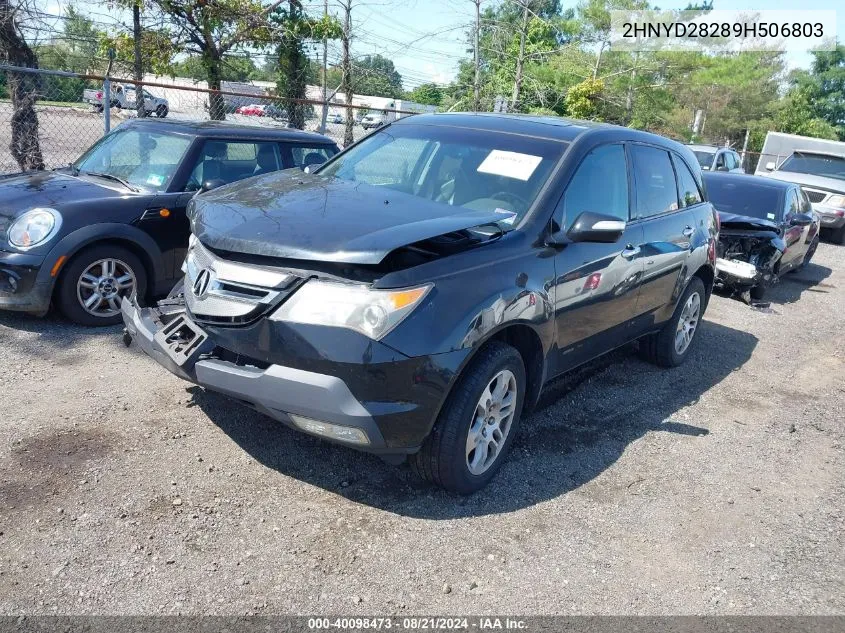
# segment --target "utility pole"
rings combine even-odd
[[[146,112],[143,87],[142,80],[143,80],[142,45],[142,32],[140,15],[141,9],[140,4],[143,0],[135,0],[132,7],[133,19],[134,55],[134,78],[137,82],[135,89],[137,113],[138,118],[142,118],[146,116]]]
[[[340,3],[344,11],[344,22],[342,34],[342,46],[343,50],[342,67],[342,89],[345,95],[346,104],[352,106],[352,90],[351,66],[350,51],[351,25],[351,13],[353,0],[342,0]],[[354,142],[353,128],[354,122],[354,110],[351,108],[347,108],[345,120],[345,130],[343,144],[344,148],[350,145]]]
[[[473,110],[477,112],[480,108],[480,63],[479,50],[480,28],[480,8],[481,0],[473,0],[475,7],[475,15],[474,52],[474,93]]]
[[[327,70],[327,46],[328,38],[324,36],[323,43],[323,54],[322,77],[322,96],[323,104],[320,133],[325,134],[327,122],[328,106]],[[324,18],[328,17],[328,0],[324,0]]]
[[[527,33],[529,11],[528,0],[521,0],[523,11],[522,22],[519,37],[519,53],[516,62],[516,68],[513,91],[511,100],[513,111],[518,111],[518,105],[523,77],[523,70],[525,58],[525,41]]]

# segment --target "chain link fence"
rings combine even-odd
[[[0,174],[21,171],[12,147],[16,143],[14,131],[23,111],[13,103],[11,86],[24,84],[34,101],[34,110],[37,121],[37,135],[44,164],[47,169],[64,166],[74,161],[110,129],[137,115],[137,86],[133,80],[57,71],[26,69],[0,64]],[[290,126],[289,103],[273,95],[269,89],[241,83],[236,90],[209,90],[191,85],[188,80],[175,80],[171,83],[143,82],[144,116],[192,121],[222,119],[230,123],[284,128]],[[395,119],[415,112],[393,109],[374,109],[359,105],[347,105],[336,97],[330,99],[324,112],[323,102],[315,100],[295,100],[293,106],[302,116],[305,130],[325,133],[343,148],[348,120],[352,121],[352,139],[358,140],[375,128]]]

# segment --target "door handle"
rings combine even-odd
[[[641,251],[639,246],[635,247],[629,244],[628,244],[625,249],[621,252],[621,256],[627,259],[631,259],[638,255]]]
[[[684,237],[688,237],[687,238],[691,237],[694,233],[694,228],[690,226],[686,226],[682,233]]]

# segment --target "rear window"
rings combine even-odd
[[[781,166],[778,171],[784,171],[822,176],[841,180],[845,180],[845,157],[841,157],[803,152],[794,152]]]
[[[337,158],[317,173],[321,175],[399,191],[442,204],[470,209],[502,213],[504,222],[513,223],[527,212],[565,150],[566,143],[497,132],[438,126],[404,124],[391,127],[370,136]]]
[[[733,179],[711,178],[705,177],[708,197],[718,211],[773,221],[777,221],[781,215],[781,191],[777,188],[769,186],[762,186],[745,182],[739,182]]]

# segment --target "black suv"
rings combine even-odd
[[[272,171],[318,164],[337,153],[336,144],[326,137],[297,130],[238,125],[216,122],[187,122],[144,119],[128,121],[100,140],[71,165],[63,169],[0,176],[0,308],[44,315],[54,301],[67,317],[83,325],[107,325],[121,322],[120,299],[135,292],[142,297],[167,294],[181,275],[180,266],[186,254],[190,229],[185,213],[188,202],[199,191]]]
[[[314,173],[279,173],[218,189],[196,199],[189,210],[193,231],[183,292],[154,308],[139,309],[131,300],[122,301],[127,343],[134,338],[142,349],[177,376],[232,397],[299,430],[396,460],[408,455],[421,476],[459,493],[472,493],[491,480],[515,436],[521,415],[537,403],[543,385],[559,374],[637,338],[646,357],[667,368],[684,362],[713,289],[717,225],[713,207],[705,200],[698,163],[688,148],[658,136],[618,127],[540,117],[496,115],[444,114],[415,116],[395,122],[344,151]]]

